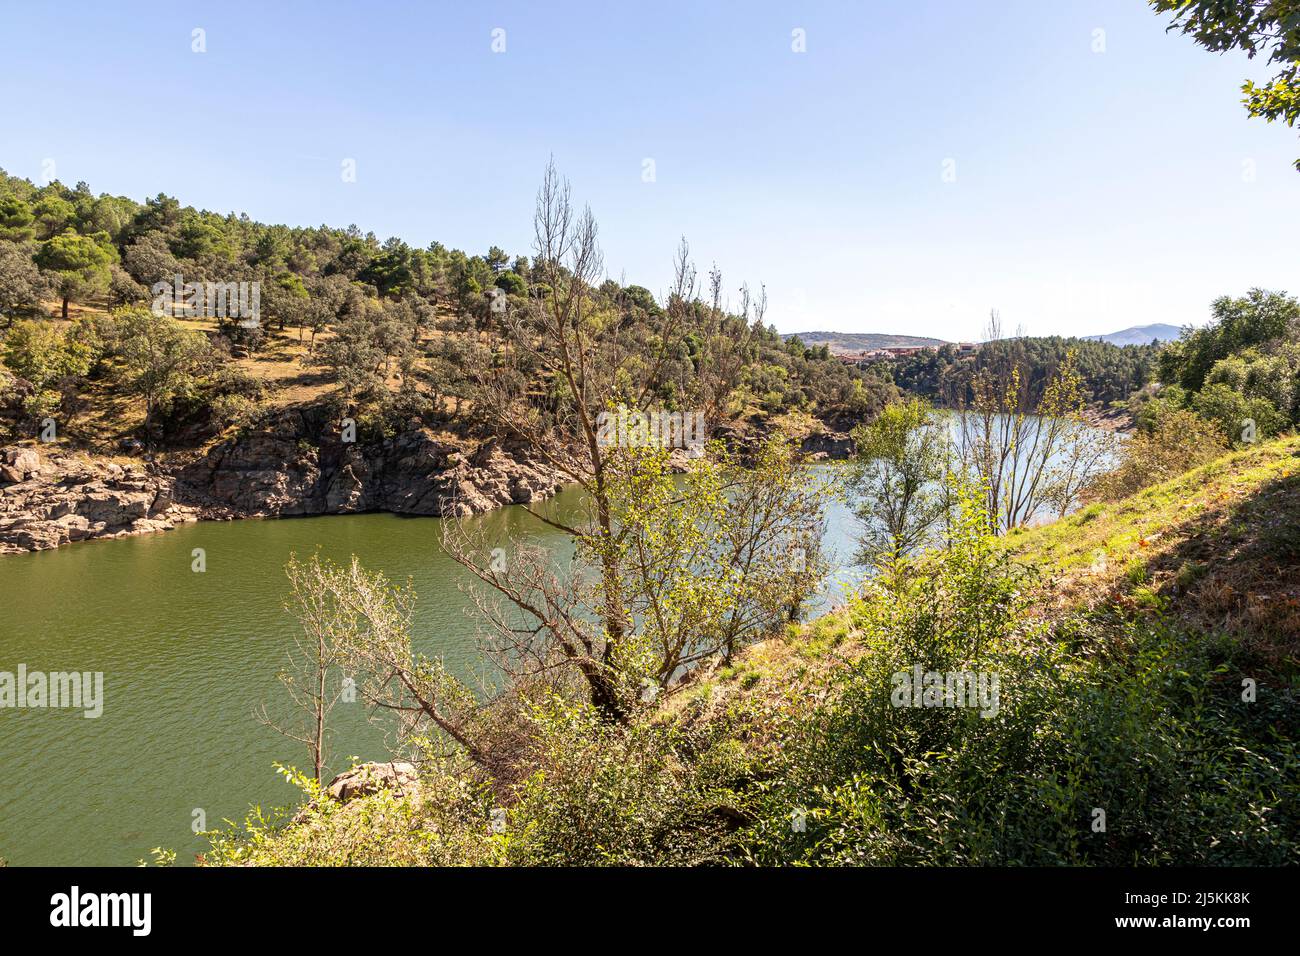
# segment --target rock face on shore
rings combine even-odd
[[[847,432],[819,432],[804,439],[801,444],[801,451],[815,461],[828,460],[843,460],[853,456],[855,449],[854,439]]]
[[[219,443],[170,475],[143,463],[123,465],[31,446],[0,447],[0,554],[49,549],[75,541],[167,530],[184,521],[387,511],[415,515],[472,515],[506,505],[532,502],[552,496],[563,483],[555,469],[527,459],[519,450],[490,439],[472,450],[437,439],[418,426],[383,442],[348,443],[308,412],[290,411],[261,428]]]
[[[112,538],[172,529],[178,523],[196,520],[195,510],[176,502],[172,477],[148,473],[142,465],[122,465],[31,447],[14,446],[0,449],[0,554],[51,549],[71,542],[95,538]]]
[[[433,516],[468,516],[508,505],[534,502],[554,495],[563,484],[563,475],[552,466],[528,456],[522,448],[491,438],[476,446],[440,439],[414,421],[404,433],[378,441],[345,441],[337,426],[315,407],[284,410],[257,427],[218,443],[201,455],[167,471],[143,462],[124,465],[37,446],[0,447],[0,554],[50,549],[75,541],[162,531],[186,521],[353,513],[374,511]],[[852,439],[845,433],[818,433],[803,440],[803,451],[815,460],[851,455]],[[676,471],[687,471],[692,463],[684,451],[677,451],[670,465]],[[744,453],[747,438],[727,433],[721,435]]]
[[[417,515],[471,515],[506,505],[533,502],[553,495],[563,483],[556,472],[491,439],[470,453],[416,428],[377,443],[344,442],[337,431],[323,430],[315,442],[300,437],[313,432],[312,423],[289,413],[264,430],[219,444],[177,474],[178,493],[187,504],[199,507],[204,518],[264,517],[385,511]]]

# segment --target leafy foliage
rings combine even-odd
[[[1121,448],[1118,466],[1094,480],[1089,490],[1094,497],[1112,500],[1128,496],[1144,488],[1173,477],[1215,458],[1226,450],[1219,427],[1189,410],[1163,405],[1147,416],[1144,427],[1126,440]]]
[[[259,283],[265,326],[250,329],[219,315],[215,330],[241,354],[265,347],[267,329],[295,328],[308,349],[302,363],[317,368],[357,415],[416,411],[430,423],[471,432],[483,427],[465,404],[483,371],[514,365],[508,371],[544,415],[557,384],[546,371],[508,351],[506,339],[511,321],[572,286],[572,272],[553,255],[511,256],[496,246],[479,256],[433,242],[423,249],[350,228],[293,228],[187,207],[163,193],[142,203],[56,182],[40,187],[0,172],[0,314],[6,319],[38,308],[41,297],[53,289],[63,301],[64,318],[71,303],[135,307],[160,283]],[[593,320],[603,337],[619,336],[658,374],[647,397],[668,410],[703,406],[712,421],[732,420],[762,425],[792,410],[813,414],[834,427],[849,426],[883,407],[897,392],[887,381],[836,361],[827,351],[786,342],[763,321],[763,296],[741,285],[734,306],[715,267],[705,302],[693,285],[660,304],[645,288],[585,275]],[[659,341],[654,325],[670,308],[676,317],[670,341]]]
[[[1159,355],[1159,374],[1166,387],[1157,396],[1141,395],[1132,404],[1140,423],[1148,427],[1155,411],[1144,409],[1153,400],[1164,406],[1189,408],[1218,425],[1220,441],[1235,445],[1270,437],[1300,422],[1300,300],[1285,293],[1253,289],[1241,298],[1221,297],[1212,304],[1213,321],[1204,327],[1188,331],[1181,339],[1166,346]]]
[[[925,401],[914,398],[887,406],[875,420],[854,430],[855,458],[850,484],[857,501],[855,511],[865,530],[859,559],[865,563],[889,563],[904,556],[926,543],[934,526],[947,513],[948,503],[942,484],[952,463],[951,441],[945,423],[936,420],[933,409]]]
[[[1277,73],[1262,87],[1249,79],[1243,83],[1244,102],[1250,115],[1294,127],[1300,119],[1300,2],[1291,0],[1149,0],[1156,13],[1173,13],[1172,22],[1168,28],[1191,36],[1209,51],[1219,53],[1233,49],[1244,51],[1251,59],[1267,53],[1266,63],[1277,66]],[[1294,165],[1300,171],[1300,158]]]
[[[1293,865],[1300,856],[1300,731],[1294,689],[1284,675],[1270,676],[1244,647],[1179,623],[1152,599],[1136,612],[1119,600],[1051,619],[1037,613],[1041,583],[990,534],[978,487],[954,490],[959,509],[944,548],[897,562],[839,615],[819,620],[785,642],[786,669],[770,679],[752,651],[740,668],[704,672],[666,703],[627,723],[610,723],[589,705],[542,691],[523,700],[510,732],[526,742],[511,774],[500,777],[440,756],[426,764],[415,799],[381,793],[341,806],[317,798],[310,779],[297,779],[310,801],[295,823],[252,815],[244,828],[217,833],[207,862],[224,864],[785,865]],[[898,706],[896,674],[920,669],[997,674],[998,705],[992,714],[962,707]],[[1257,700],[1242,698],[1242,674],[1260,677]],[[1132,575],[1125,586],[1141,592],[1141,577]]]

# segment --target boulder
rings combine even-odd
[[[40,453],[34,449],[20,446],[11,446],[0,451],[0,480],[9,483],[20,483],[30,476],[41,474],[42,464]]]
[[[329,783],[324,792],[333,799],[341,803],[345,803],[357,797],[372,794],[381,789],[395,790],[399,796],[408,796],[417,792],[419,784],[417,771],[410,762],[372,762],[358,765],[337,776]]]
[[[801,451],[816,460],[837,459],[843,460],[853,456],[855,449],[855,443],[850,434],[831,432],[819,432],[806,437],[801,444]]]
[[[90,535],[90,522],[83,516],[75,514],[66,514],[51,523],[60,526],[67,541],[79,541]]]

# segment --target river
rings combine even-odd
[[[456,674],[473,681],[483,667],[461,586],[468,577],[440,548],[439,519],[363,513],[358,515],[195,524],[162,534],[78,544],[52,551],[0,558],[0,671],[103,671],[103,715],[88,719],[79,711],[32,708],[0,708],[0,856],[12,865],[132,865],[155,847],[174,849],[183,864],[207,846],[193,831],[197,818],[213,829],[224,819],[242,820],[250,805],[279,806],[294,802],[298,793],[273,770],[276,762],[304,765],[306,750],[255,720],[256,707],[283,699],[276,678],[297,623],[282,609],[288,587],[282,568],[292,551],[346,561],[351,554],[397,583],[412,578],[416,592],[415,637],[418,651],[443,657]],[[813,610],[836,604],[858,575],[850,564],[856,522],[842,503],[828,509],[825,550],[833,572]],[[335,707],[332,769],[345,769],[348,757],[387,759],[383,730],[367,721],[360,703]],[[482,525],[490,541],[525,535],[538,543],[564,546],[559,535],[516,506],[464,520]],[[574,513],[581,492],[569,488],[541,508],[555,518]],[[194,548],[205,549],[206,571],[192,571]]]

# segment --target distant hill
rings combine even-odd
[[[1181,332],[1180,328],[1167,324],[1158,323],[1154,324],[1127,328],[1119,331],[1103,335],[1084,336],[1088,339],[1103,341],[1119,346],[1138,345],[1148,345],[1154,340],[1162,342],[1179,339]]]
[[[787,333],[782,336],[787,340],[796,336],[807,346],[813,347],[826,344],[833,354],[846,354],[881,348],[902,347],[937,346],[945,344],[945,340],[927,337],[878,333],[846,333],[819,331]]]

